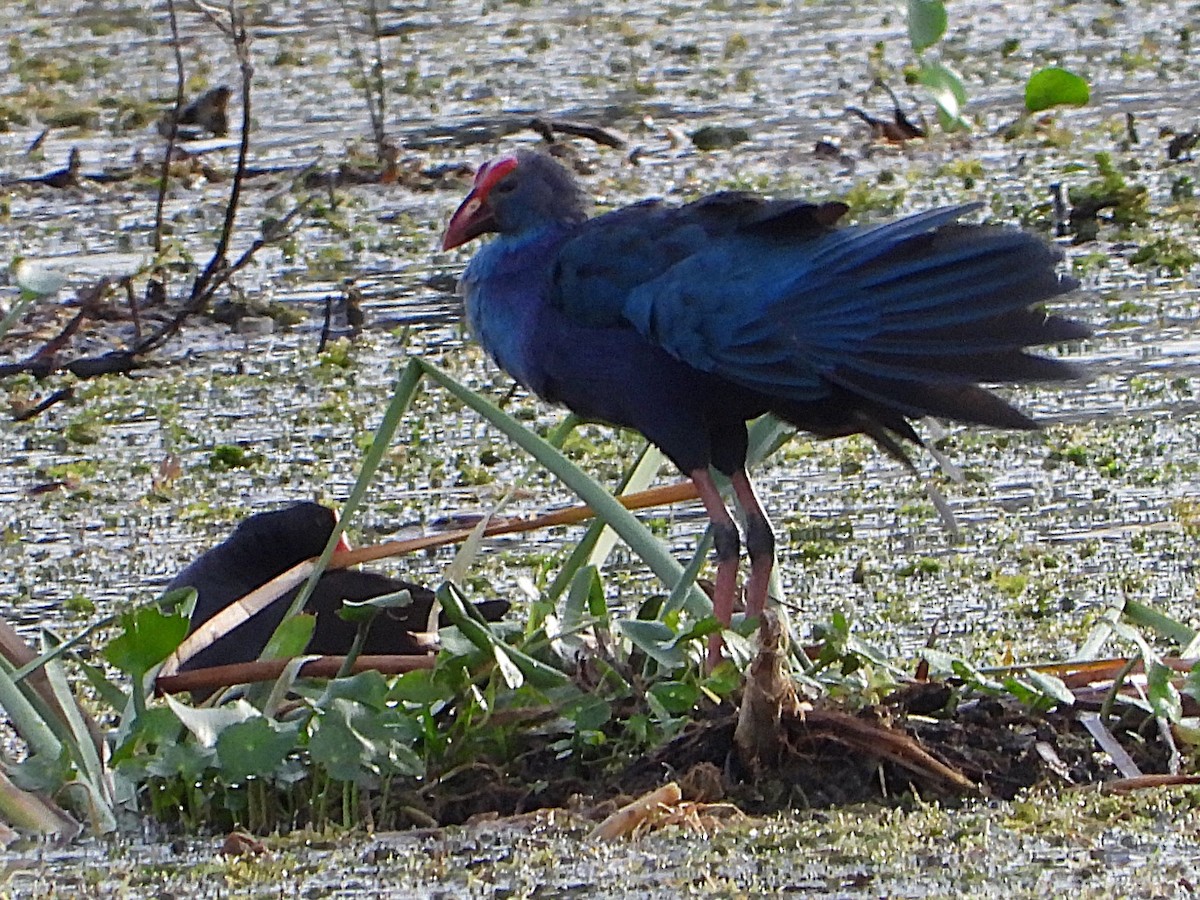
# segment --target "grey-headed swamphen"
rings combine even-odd
[[[651,199],[589,219],[587,199],[569,171],[548,156],[524,150],[485,163],[445,231],[443,247],[450,250],[491,231],[499,235],[476,252],[460,280],[467,316],[477,339],[503,369],[544,400],[563,404],[581,417],[639,430],[693,480],[715,528],[715,615],[726,626],[731,621],[740,549],[739,533],[711,475],[710,465],[728,476],[746,519],[745,542],[751,565],[746,591],[746,612],[757,617],[765,607],[774,555],[774,535],[746,472],[747,420],[769,413],[823,438],[863,433],[902,459],[901,439],[921,444],[908,419],[929,416],[1001,428],[1036,428],[1033,421],[978,383],[1068,380],[1078,371],[1062,361],[1029,354],[1023,348],[1084,338],[1091,332],[1084,324],[1049,314],[1037,306],[1075,289],[1077,282],[1057,272],[1060,254],[1041,240],[1014,228],[960,223],[979,203],[939,208],[882,224],[837,227],[846,205],[769,199],[745,192],[720,192],[681,206]],[[710,642],[709,663],[719,655],[720,639]]]

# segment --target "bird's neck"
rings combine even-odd
[[[558,249],[576,227],[569,223],[550,223],[540,228],[513,235],[500,235],[476,253],[463,275],[461,286],[469,325],[477,340],[502,367],[527,387],[536,392],[540,390],[531,352],[547,302],[547,286],[554,267]]]

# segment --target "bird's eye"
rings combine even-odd
[[[511,179],[505,179],[500,181],[492,188],[492,192],[502,194],[510,193],[515,189],[516,185],[515,181]]]

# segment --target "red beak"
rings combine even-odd
[[[339,537],[334,549],[335,553],[349,552],[352,548],[348,540],[347,536],[344,531]],[[336,510],[332,510],[335,524],[340,521],[340,513]]]
[[[477,190],[473,190],[453,214],[443,237],[442,249],[447,250],[463,245],[476,237],[489,231],[495,230],[495,221],[484,197],[480,196]]]
[[[488,201],[489,194],[494,186],[517,167],[518,161],[515,156],[505,156],[482,165],[476,174],[474,187],[452,216],[443,238],[442,249],[447,250],[460,246],[485,233],[498,230],[498,225]]]

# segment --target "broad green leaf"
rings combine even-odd
[[[452,625],[440,628],[438,633],[441,649],[439,655],[440,659],[454,659],[459,664],[474,665],[478,658],[479,648],[457,627]]]
[[[650,688],[649,692],[665,710],[673,715],[685,715],[692,710],[699,698],[700,692],[696,685],[678,681],[665,681],[654,685]]]
[[[165,779],[179,780],[186,784],[193,784],[199,781],[206,771],[216,763],[216,753],[214,749],[203,746],[193,741],[186,741],[167,745],[159,749],[153,756],[141,755],[141,759],[145,760],[145,774]]]
[[[9,764],[8,771],[13,783],[22,790],[43,792],[50,796],[62,789],[63,785],[70,783],[74,774],[69,755],[65,753],[54,755],[36,753],[15,764]]]
[[[228,726],[219,735],[216,744],[216,749],[219,760],[221,777],[226,783],[239,784],[251,777],[266,778],[273,774],[296,747],[298,726],[279,725],[264,717],[258,717]]]
[[[562,684],[570,680],[566,674],[533,658],[519,649],[508,645],[495,635],[489,626],[477,620],[467,609],[468,605],[455,585],[448,582],[438,588],[437,597],[447,618],[471,643],[494,659],[508,687],[514,690],[522,686],[527,678],[534,687],[547,688]],[[444,648],[449,649],[450,644],[444,643]]]
[[[453,694],[446,685],[435,679],[433,670],[426,669],[409,672],[398,676],[393,680],[388,699],[404,703],[410,703],[428,707],[435,703],[453,700]]]
[[[1180,621],[1144,604],[1131,600],[1126,600],[1123,609],[1123,615],[1129,622],[1143,629],[1150,629],[1184,647],[1190,645],[1197,637],[1197,631]]]
[[[190,618],[194,610],[198,594],[195,588],[190,586],[176,588],[161,595],[156,602],[160,609]]]
[[[1012,675],[1008,675],[1003,678],[1002,689],[1023,704],[1029,706],[1039,706],[1038,701],[1042,699],[1041,695],[1030,686]]]
[[[359,781],[370,776],[392,774],[416,776],[424,773],[423,763],[411,746],[418,731],[417,727],[399,711],[387,716],[345,698],[336,698],[314,722],[315,730],[309,740],[308,748],[313,761],[322,766],[331,778],[342,781]]]
[[[485,625],[480,623],[467,613],[465,602],[456,586],[446,582],[437,589],[437,598],[448,620],[461,631],[464,636],[479,649],[493,658],[509,688],[516,689],[524,683],[524,678],[498,637]]]
[[[722,660],[713,670],[706,675],[701,686],[705,693],[715,698],[714,702],[730,697],[742,687],[743,679],[742,672],[729,660]]]
[[[612,708],[608,701],[596,694],[589,693],[580,695],[576,701],[567,705],[563,710],[563,716],[574,723],[576,731],[598,730],[610,720],[612,715]]]
[[[155,606],[146,606],[121,615],[118,621],[122,630],[120,634],[106,645],[103,652],[106,659],[113,665],[138,681],[154,666],[162,662],[176,649],[187,633],[189,621],[186,617],[161,613]]]
[[[913,50],[919,54],[939,41],[945,33],[948,19],[946,10],[942,0],[908,0],[907,9],[907,22],[910,41]]]
[[[1074,695],[1061,679],[1056,676],[1046,673],[1031,669],[1023,673],[1024,677],[1042,694],[1048,699],[1061,706],[1073,706],[1075,702]]]
[[[319,718],[314,721],[315,730],[309,740],[308,747],[313,762],[324,768],[330,778],[340,781],[357,781],[369,775],[380,774],[375,760],[381,750],[355,726],[365,720],[364,709],[361,705],[339,698],[334,700]]]
[[[920,657],[928,664],[930,677],[936,679],[943,679],[955,672],[955,667],[961,662],[960,658],[944,651],[931,648],[920,649]]]
[[[1085,79],[1065,69],[1057,67],[1048,67],[1035,72],[1028,80],[1025,91],[1025,106],[1031,112],[1037,112],[1058,106],[1084,106],[1089,102],[1090,94],[1089,85]]]
[[[161,747],[179,743],[184,732],[183,726],[171,708],[167,706],[156,706],[146,710],[139,716],[126,740],[113,751],[111,764],[128,759],[146,746]]]
[[[1172,682],[1173,670],[1157,661],[1147,664],[1147,696],[1156,715],[1172,723],[1182,718],[1182,703],[1180,694]]]
[[[962,129],[969,129],[969,125],[962,116],[967,102],[967,97],[965,89],[958,74],[944,64],[936,62],[923,65],[918,74],[918,80],[928,91],[938,108],[939,121],[943,130],[950,132]]]
[[[330,699],[337,698],[344,698],[364,705],[371,709],[382,710],[386,708],[389,690],[386,678],[379,671],[369,670],[330,682],[326,696]]]
[[[409,589],[399,591],[374,597],[361,601],[344,601],[336,614],[345,621],[353,623],[372,622],[381,610],[402,609],[412,605],[412,597]]]

